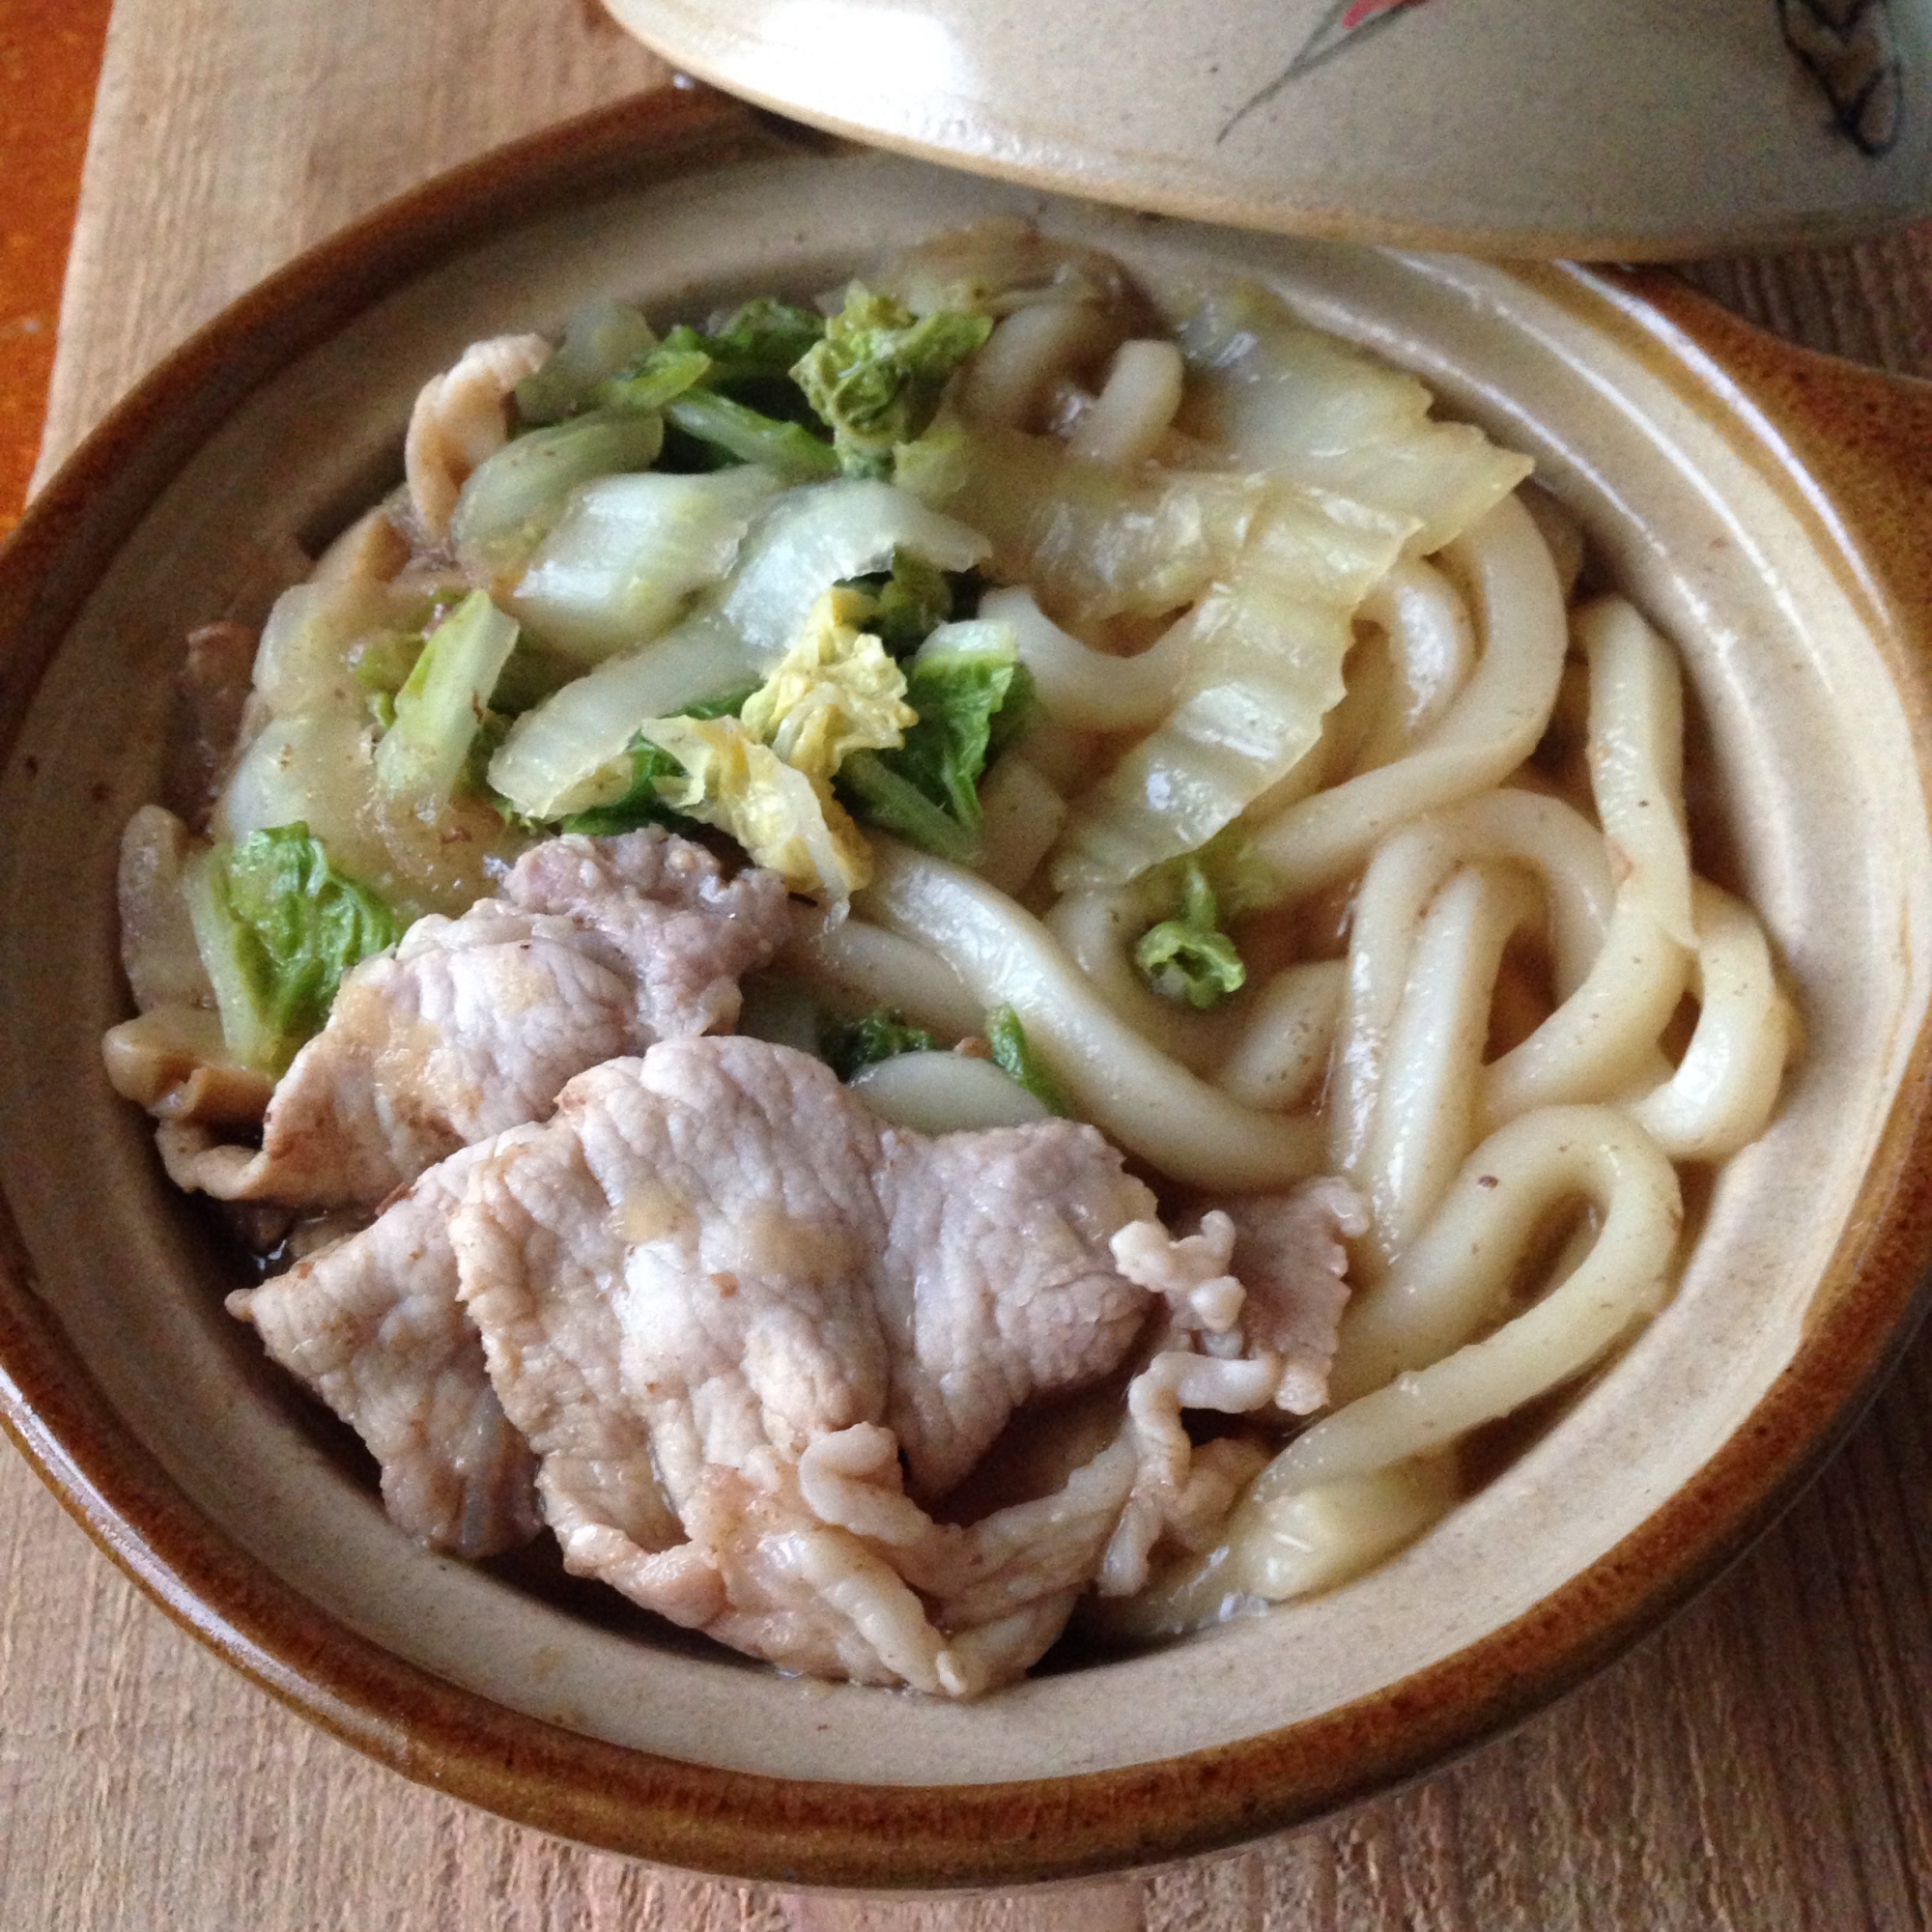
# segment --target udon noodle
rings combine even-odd
[[[1626,599],[1601,594],[1565,607],[1583,556],[1579,530],[1551,500],[1506,497],[1433,558],[1404,556],[1360,605],[1347,694],[1307,760],[1320,783],[1242,816],[1263,886],[1250,917],[1295,932],[1303,909],[1349,885],[1349,942],[1340,959],[1297,957],[1211,1017],[1150,993],[1128,956],[1149,917],[1132,889],[1025,894],[1034,867],[1006,865],[999,892],[923,854],[892,852],[848,922],[816,941],[810,970],[949,1033],[979,1004],[1011,1003],[1085,1116],[1172,1179],[1206,1189],[1270,1188],[1324,1171],[1348,1177],[1369,1205],[1324,1415],[1267,1463],[1213,1548],[1163,1575],[1107,1619],[1112,1632],[1162,1633],[1346,1577],[1408,1540],[1461,1493],[1450,1464],[1458,1440],[1562,1386],[1601,1360],[1662,1302],[1681,1262],[1682,1204],[1672,1162],[1719,1160],[1756,1138],[1771,1114],[1797,1030],[1760,925],[1745,904],[1692,870],[1684,803],[1684,699],[1678,656]],[[1105,738],[1156,724],[1185,671],[1182,625],[1125,661],[1071,639],[1019,588],[992,592],[980,609],[1012,619],[1050,722]],[[1566,663],[1587,679],[1587,795],[1564,792],[1530,758],[1549,729]],[[1521,1037],[1492,1053],[1499,978],[1517,939],[1544,953],[1550,997]],[[1156,451],[1179,389],[1149,380],[1131,449]],[[1014,391],[1046,392],[1065,372],[1003,373]],[[1696,1021],[1673,1056],[1662,1044],[1688,995]],[[1122,414],[1129,366],[1118,359],[1104,394]],[[1566,1213],[1584,1233],[1558,1251],[1546,1230]],[[1040,783],[1050,806],[1034,822],[1062,823],[1062,794]]]
[[[663,400],[668,343],[608,303],[554,355],[539,337],[482,344],[426,392],[409,440],[410,489],[348,534],[297,597],[360,600],[320,671],[290,643],[293,606],[271,621],[239,753],[201,845],[141,833],[123,886],[136,992],[184,925],[153,879],[183,877],[204,966],[109,1040],[116,1083],[160,1114],[170,1169],[188,1185],[236,1194],[270,1155],[213,1145],[270,1091],[238,1043],[195,868],[254,834],[301,821],[334,860],[408,912],[460,913],[514,855],[557,828],[619,810],[639,750],[664,754],[652,807],[730,835],[816,908],[748,993],[744,1030],[816,1052],[826,1021],[880,1012],[931,1037],[853,1076],[869,1107],[928,1132],[1037,1118],[1048,1091],[1155,1180],[1168,1214],[1201,1208],[1200,1232],[1122,1267],[1179,1267],[1221,1311],[1139,1359],[1117,1411],[1143,1471],[1094,1573],[1113,1636],[1162,1635],[1349,1578],[1424,1532],[1462,1496],[1461,1446],[1604,1363],[1666,1298],[1683,1263],[1679,1164],[1719,1162],[1758,1135],[1774,1109],[1796,1024],[1750,908],[1695,870],[1684,801],[1685,696],[1679,655],[1633,604],[1597,582],[1576,520],[1472,429],[1435,421],[1420,386],[1303,327],[1258,290],[1137,289],[1106,260],[997,228],[927,245],[881,272],[893,328],[973,321],[883,457],[800,376],[828,426],[755,416],[701,384]],[[840,618],[834,580],[877,587],[908,554],[973,606],[941,632],[1033,692],[1031,729],[981,740],[972,839],[922,837],[876,770],[907,727],[856,725],[850,697],[784,714],[771,668],[807,623],[827,665],[872,617]],[[1223,1199],[1282,1194],[1322,1176],[1342,1184],[1350,1294],[1325,1384],[1217,1344],[1240,1307]],[[340,667],[375,663],[410,604],[476,595],[493,597],[483,673],[456,750],[401,743],[434,695],[427,650],[371,727]],[[917,1589],[934,1525],[898,1485],[891,1434],[869,1424],[811,1439],[795,1463],[805,1510],[895,1559]],[[592,522],[645,514],[665,436],[724,462],[678,500],[701,555],[627,579],[628,617],[570,602],[604,564]],[[810,820],[785,840],[715,777],[727,752]],[[877,1654],[910,1683],[937,1669],[897,1597]],[[469,872],[420,853],[494,800]],[[572,494],[546,502],[513,459],[544,439]],[[904,665],[867,660],[907,717],[925,645]],[[515,711],[501,693],[532,638],[540,695]],[[955,1677],[988,1644],[953,1598]],[[1063,1470],[1067,1497],[1106,1487],[1106,1456]],[[1025,1042],[1025,1063],[987,1060],[992,1014]],[[816,1542],[828,1602],[865,1595]],[[697,703],[767,678],[739,713]],[[812,776],[814,730],[851,742]],[[875,519],[855,549],[838,518]]]

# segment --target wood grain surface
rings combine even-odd
[[[1435,1779],[1317,1830],[1220,1862],[1043,1898],[906,1905],[782,1898],[652,1870],[497,1822],[378,1768],[287,1714],[180,1634],[96,1553],[15,1456],[0,1450],[0,1926],[30,1932],[377,1932],[871,1928],[871,1932],[1336,1929],[1643,1928],[1643,1932],[1932,1927],[1932,1336],[1925,1337],[1825,1478],[1748,1559],[1673,1625],[1565,1705]],[[162,352],[265,271],[390,193],[506,138],[668,77],[581,0],[122,0],[111,24],[61,324],[42,474]],[[1850,250],[1693,269],[1704,288],[1774,328],[1898,369],[1932,374],[1932,232]]]
[[[0,0],[0,181],[8,185],[0,212],[0,537],[13,528],[37,457],[56,340],[56,309],[75,214],[82,162],[109,13],[108,0]]]

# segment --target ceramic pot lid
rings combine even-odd
[[[1839,240],[1932,214],[1932,0],[604,0],[619,21],[678,67],[757,102],[863,140],[1086,197],[1248,227],[1495,254],[1649,258]]]

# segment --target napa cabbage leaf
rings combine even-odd
[[[869,879],[872,860],[863,836],[825,785],[785,762],[736,719],[666,718],[649,721],[642,735],[676,761],[682,776],[658,781],[658,794],[670,809],[725,832],[742,845],[753,861],[779,873],[794,891],[843,901]]]
[[[1176,1003],[1206,1010],[1239,989],[1246,980],[1245,966],[1232,939],[1220,929],[1217,898],[1207,869],[1200,859],[1190,854],[1180,867],[1181,908],[1178,916],[1151,926],[1136,945],[1133,956],[1138,971],[1151,989]]]
[[[394,696],[393,721],[375,750],[375,778],[380,788],[389,796],[406,800],[424,817],[435,817],[448,802],[462,778],[497,680],[516,644],[519,631],[516,620],[497,609],[486,593],[472,591],[428,636],[405,682]]]
[[[1063,1090],[1028,1038],[1023,1023],[1012,1006],[1002,1006],[987,1013],[985,1031],[994,1062],[1011,1078],[1057,1116],[1070,1117],[1073,1109]]]
[[[844,785],[866,819],[954,863],[973,865],[980,855],[983,819],[978,789],[991,754],[1022,726],[1031,706],[1031,676],[1016,661],[1016,644],[1009,625],[971,621],[936,629],[907,666],[906,699],[916,717],[900,748],[855,756],[844,768]]]
[[[862,1068],[906,1053],[935,1051],[940,1045],[935,1036],[926,1030],[907,1023],[898,1008],[880,1007],[857,1019],[834,1023],[821,1034],[821,1054],[842,1082],[847,1081]]]
[[[323,1028],[343,976],[361,960],[397,943],[402,927],[391,908],[370,889],[335,870],[324,847],[301,822],[255,832],[236,844],[219,843],[189,861],[183,882],[198,952],[214,989],[225,1041],[238,1062],[278,1077],[303,1042]]]
[[[862,593],[836,585],[814,605],[801,635],[744,705],[742,716],[747,728],[772,747],[782,760],[818,781],[828,782],[853,752],[900,747],[906,727],[919,724],[919,715],[906,703],[907,676],[876,636],[858,628],[868,617],[870,601]]]
[[[652,352],[658,344],[644,316],[633,306],[609,298],[597,298],[582,305],[571,316],[559,346],[540,368],[517,385],[515,397],[520,421],[530,426],[551,424],[576,412],[586,406],[598,384]]]
[[[911,442],[925,431],[937,412],[945,386],[959,363],[982,345],[993,327],[989,317],[945,310],[919,318],[893,297],[873,294],[856,282],[849,288],[842,310],[827,323],[823,338],[799,360],[791,374],[817,413],[831,428],[838,461],[846,473],[869,478],[891,475],[895,446]]]

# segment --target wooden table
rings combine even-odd
[[[1563,1707],[1435,1779],[1308,1833],[1223,1861],[1043,1901],[883,1907],[790,1900],[662,1873],[497,1822],[379,1769],[284,1712],[181,1635],[96,1553],[17,1458],[0,1449],[0,1927],[101,1932],[350,1932],[562,1928],[1052,1927],[1248,1928],[1737,1928],[1737,1932],[1932,1927],[1932,1334],[1820,1483],[1749,1559],[1675,1624]],[[269,269],[397,189],[497,142],[668,76],[581,0],[118,0],[108,35],[62,314],[41,473],[166,349]],[[1854,250],[1695,269],[1704,287],[1774,328],[1899,369],[1932,373],[1932,231]],[[101,0],[0,0],[8,242],[0,329],[31,346],[22,275],[69,204],[59,99],[88,62]],[[7,408],[35,387],[31,352],[7,372]]]

